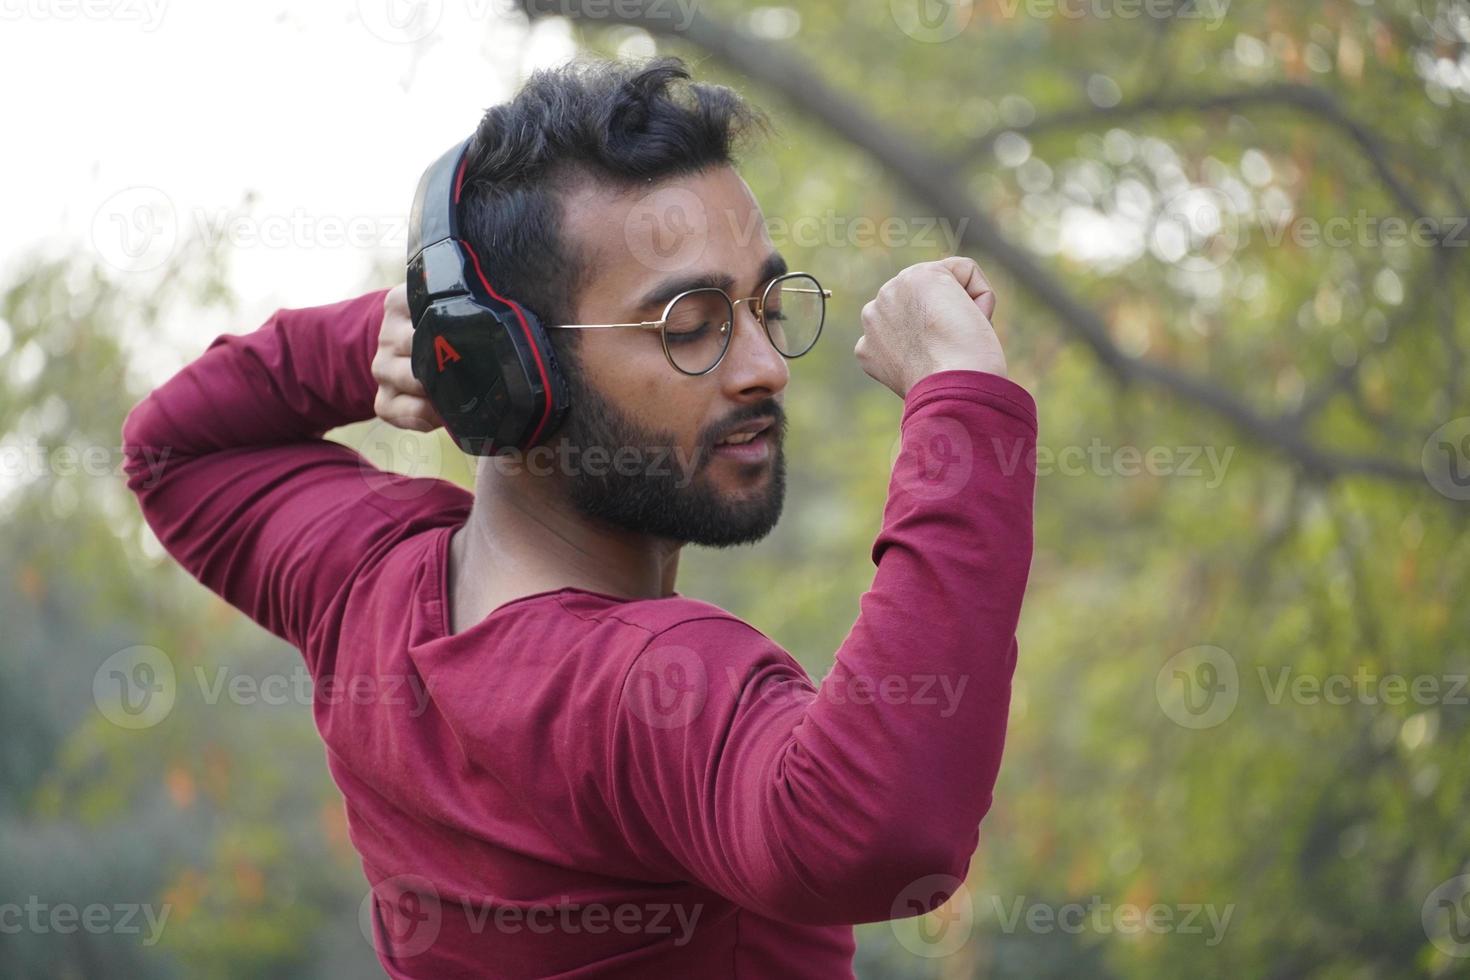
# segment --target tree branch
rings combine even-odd
[[[599,21],[635,25],[653,34],[678,38],[706,51],[730,67],[782,94],[791,104],[873,158],[913,195],[963,230],[959,245],[988,256],[1095,355],[1101,364],[1121,385],[1142,381],[1222,416],[1249,438],[1285,453],[1308,473],[1322,479],[1345,475],[1365,475],[1407,483],[1425,483],[1421,469],[1392,459],[1340,454],[1315,447],[1289,419],[1267,417],[1232,392],[1211,381],[1150,359],[1129,357],[1113,342],[1104,319],[1069,290],[1029,252],[1009,239],[956,181],[938,157],[924,150],[919,140],[886,125],[812,71],[806,62],[791,56],[779,45],[756,40],[697,11],[681,31],[670,18],[645,13],[646,3],[599,6]],[[529,17],[541,16],[537,5],[550,7],[546,15],[576,15],[581,0],[517,0]]]
[[[1344,134],[1359,148],[1393,198],[1415,218],[1432,218],[1421,201],[1393,169],[1389,145],[1376,132],[1346,111],[1331,91],[1297,83],[1281,83],[1233,92],[1184,95],[1157,95],[1109,107],[1084,106],[1042,117],[1028,124],[994,129],[971,142],[960,154],[950,160],[945,169],[953,173],[968,165],[976,154],[988,154],[999,136],[1007,132],[1036,136],[1052,131],[1147,116],[1185,112],[1202,113],[1215,110],[1241,110],[1256,107],[1292,109],[1325,121]],[[1444,247],[1445,234],[1436,221],[1437,245]]]

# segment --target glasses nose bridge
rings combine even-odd
[[[738,309],[741,304],[750,304],[751,311],[758,323],[764,326],[764,320],[761,307],[761,297],[753,296],[737,299],[731,299],[731,307],[738,313]]]
[[[731,299],[731,306],[738,318],[740,304],[749,304],[750,312],[760,332],[769,344],[771,340],[763,313],[762,302],[762,296],[750,296],[739,299]]]

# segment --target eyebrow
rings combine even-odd
[[[726,273],[706,273],[664,280],[644,295],[637,308],[641,310],[652,307],[661,307],[681,293],[694,289],[705,288],[718,288],[730,292],[736,284],[734,278]],[[757,286],[785,273],[789,270],[785,258],[778,252],[771,252],[764,261],[757,276]]]

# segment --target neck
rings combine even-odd
[[[674,591],[681,543],[592,522],[575,510],[553,477],[534,475],[524,471],[508,474],[482,460],[478,468],[474,503],[467,523],[453,533],[450,558],[451,606],[455,631],[480,620],[501,605],[520,597],[571,586],[631,599],[667,597]]]

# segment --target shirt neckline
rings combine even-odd
[[[449,543],[453,533],[463,524],[452,524],[441,529],[435,547],[435,561],[437,581],[438,603],[440,607],[439,630],[441,639],[461,636],[480,627],[506,610],[528,602],[542,600],[568,593],[573,593],[601,598],[618,603],[626,603],[640,600],[572,586],[565,586],[518,597],[498,606],[481,619],[458,633],[451,632],[451,617],[449,605]],[[667,598],[682,597],[680,593],[674,591]]]

